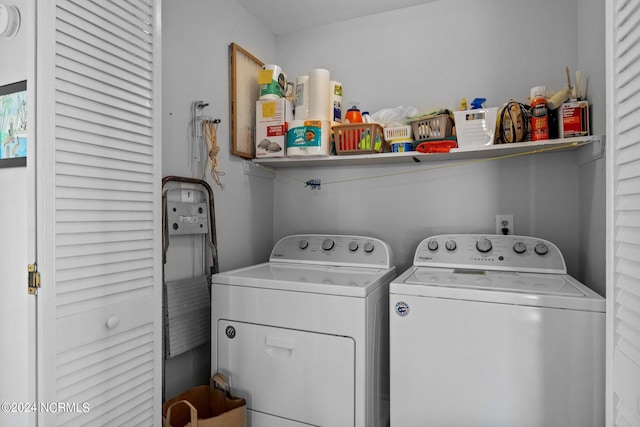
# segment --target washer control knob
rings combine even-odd
[[[457,246],[455,241],[453,240],[448,240],[445,244],[445,248],[449,251],[453,251],[455,250]]]
[[[307,248],[309,244],[308,241],[303,239],[304,240],[300,240],[299,244],[299,248],[303,250]]]
[[[438,242],[435,240],[430,240],[429,242],[428,240],[427,246],[430,251],[436,251],[438,248]]]
[[[333,248],[335,244],[334,240],[333,240],[329,238],[327,239],[325,239],[322,243],[322,249],[325,250],[329,251],[329,250],[333,249]]]
[[[491,241],[487,238],[480,238],[476,243],[476,249],[480,252],[484,253],[488,252],[492,249],[492,245]]]
[[[524,242],[518,241],[514,243],[513,248],[514,252],[521,254],[526,252],[526,246]]]
[[[349,243],[349,250],[353,252],[357,250],[359,246],[358,243],[359,242],[353,241]]]
[[[546,244],[542,243],[538,243],[535,247],[535,252],[539,255],[546,255],[548,252],[548,248]]]
[[[374,248],[375,248],[373,243],[369,242],[366,242],[363,248],[365,252],[369,253],[373,252]]]

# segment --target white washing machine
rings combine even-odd
[[[329,427],[352,426],[364,427],[388,425],[389,416],[388,349],[388,311],[389,283],[396,275],[391,249],[384,241],[369,237],[334,235],[293,235],[282,239],[274,246],[268,262],[217,274],[212,276],[212,370],[228,373],[234,393],[246,398],[250,427],[324,426]]]
[[[465,235],[438,235],[422,240],[416,251],[413,265],[390,284],[390,348],[391,426],[437,426],[600,427],[605,424],[605,299],[567,274],[563,256],[555,245],[547,241],[530,237]]]

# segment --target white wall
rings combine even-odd
[[[601,158],[581,166],[580,173],[580,256],[581,261],[579,277],[586,283],[592,284],[599,293],[605,296],[605,276],[606,216],[605,159]],[[605,63],[604,59],[605,45],[605,2],[593,1],[581,1],[578,11],[578,67],[583,70],[589,70],[588,97],[592,105],[591,114],[593,128],[602,135],[606,126],[605,120],[606,93],[604,89],[605,81]]]
[[[33,376],[29,373],[28,319],[29,305],[33,303],[33,297],[28,296],[26,290],[27,264],[34,261],[27,258],[27,193],[32,190],[27,186],[27,168],[23,167],[0,169],[0,275],[0,342],[2,346],[0,353],[0,402],[29,402],[28,379]],[[10,4],[18,7],[22,15],[23,23],[19,33],[12,39],[0,38],[0,51],[3,57],[0,76],[0,86],[27,79],[28,72],[27,39],[27,0],[13,0]],[[0,414],[0,425],[27,425],[28,414],[6,413],[3,410]]]
[[[551,91],[565,86],[565,64],[573,70],[580,66],[585,74],[604,63],[604,48],[595,48],[586,64],[579,60],[580,50],[596,36],[577,42],[586,33],[581,19],[599,20],[597,0],[579,2],[589,5],[586,17],[578,14],[578,0],[515,0],[445,0],[274,37],[236,2],[196,0],[163,2],[163,175],[190,175],[188,128],[191,101],[202,100],[211,104],[202,113],[222,119],[218,134],[222,150],[219,156],[224,189],[214,186],[221,271],[265,260],[274,241],[285,235],[300,232],[350,233],[377,236],[391,243],[400,272],[411,264],[413,253],[420,240],[436,233],[470,232],[493,233],[496,214],[514,214],[516,233],[544,237],[559,245],[566,257],[569,271],[603,294],[605,281],[599,282],[603,261],[597,248],[585,252],[583,230],[603,231],[598,214],[593,218],[583,211],[585,204],[598,203],[604,177],[596,173],[596,162],[578,167],[574,153],[559,153],[461,165],[456,162],[401,165],[302,168],[279,170],[274,180],[243,174],[243,161],[230,154],[228,46],[234,41],[267,63],[279,63],[291,80],[313,68],[326,68],[344,85],[345,101],[356,100],[369,111],[410,104],[424,111],[439,107],[456,108],[461,98],[487,97],[489,106],[497,106],[512,98],[525,103],[531,86],[545,84]],[[167,394],[187,388],[195,356],[180,360],[170,369]],[[604,77],[597,68],[590,82],[590,97],[598,103],[595,114],[603,115]],[[320,177],[323,183],[321,191],[306,189],[302,181]],[[594,118],[595,133],[604,133],[604,119]],[[173,251],[188,258],[191,249]],[[171,271],[176,278],[189,272]]]
[[[233,41],[264,61],[272,61],[275,54],[274,36],[248,12],[234,1],[212,0],[163,0],[163,175],[191,176],[189,153],[189,123],[191,101],[202,100],[210,105],[203,110],[203,114],[221,119],[218,132],[220,170],[226,174],[222,178],[224,188],[220,190],[208,176],[207,181],[214,187],[215,197],[220,269],[229,269],[265,260],[272,245],[272,180],[244,174],[242,162],[238,157],[231,155],[229,101],[229,46]]]
[[[242,160],[231,154],[229,99],[229,46],[233,41],[265,62],[272,62],[275,55],[274,36],[248,12],[234,1],[218,0],[163,0],[163,28],[163,176],[173,175],[202,178],[201,172],[193,175],[189,154],[190,134],[189,125],[191,102],[201,100],[210,105],[201,112],[205,115],[221,119],[217,134],[221,150],[218,156],[219,168],[225,175],[221,177],[224,187],[220,189],[208,175],[207,180],[214,190],[219,264],[220,271],[265,261],[273,244],[273,179],[245,174]],[[172,397],[195,384],[208,383],[209,350],[207,345],[167,361],[166,368],[165,397]],[[176,239],[169,253],[165,271],[168,281],[192,276],[190,257],[195,253],[192,247],[180,247],[181,242]],[[255,165],[248,170],[254,171]]]
[[[446,0],[276,36],[277,60],[291,80],[313,68],[325,68],[331,70],[331,78],[343,82],[344,100],[359,100],[362,108],[373,112],[382,108],[411,105],[423,111],[441,107],[456,109],[461,98],[486,97],[488,106],[500,106],[511,98],[525,103],[531,87],[542,84],[554,91],[566,85],[565,66],[575,71],[578,64],[578,6],[576,0],[540,0],[535,2],[504,0]],[[396,166],[298,169],[280,171],[274,185],[274,238],[297,232],[336,232],[370,234],[391,243],[400,271],[411,264],[413,253],[419,241],[433,234],[459,232],[493,233],[496,214],[514,214],[516,234],[531,235],[552,240],[564,252],[570,274],[580,278],[583,264],[591,259],[581,259],[581,197],[593,196],[604,176],[592,176],[596,182],[581,187],[580,172],[573,152],[496,161],[403,175],[410,171],[441,166],[437,164]],[[604,99],[604,78],[599,69],[590,81],[590,93]],[[321,191],[313,191],[290,179],[288,175],[303,181],[319,177],[323,183]],[[395,173],[402,175],[332,184],[339,180],[380,176]],[[604,64],[604,48],[592,53],[592,63]],[[585,221],[585,228],[604,229],[598,219]],[[604,280],[589,285],[604,294]],[[603,262],[596,251],[587,255],[603,267]],[[604,121],[597,118],[598,132],[604,132]],[[600,274],[583,275],[587,279],[600,279]],[[603,115],[602,106],[596,112]]]
[[[275,239],[296,232],[335,232],[376,235],[392,244],[400,269],[407,267],[418,242],[427,235],[444,232],[490,232],[495,213],[514,213],[517,233],[543,236],[561,245],[572,273],[596,280],[604,268],[603,257],[583,232],[599,241],[605,226],[600,227],[603,169],[598,161],[578,169],[571,153],[548,155],[423,171],[412,174],[332,184],[328,182],[435,167],[440,164],[291,170],[285,172],[300,179],[323,178],[322,191],[311,191],[281,174],[274,180],[244,174],[242,161],[230,154],[228,44],[235,42],[266,62],[280,63],[292,79],[312,68],[325,67],[345,85],[345,98],[359,100],[372,111],[388,106],[409,105],[427,109],[439,106],[455,107],[460,97],[487,96],[489,105],[496,105],[514,96],[523,102],[530,86],[542,83],[553,89],[564,85],[564,65],[585,67],[603,63],[604,49],[596,46],[589,56],[584,49],[600,44],[601,28],[587,31],[579,19],[595,20],[600,6],[586,9],[590,15],[576,18],[576,1],[449,0],[276,37],[235,2],[220,0],[164,0],[163,5],[163,175],[190,175],[187,140],[190,103],[200,99],[211,104],[203,113],[222,119],[218,134],[224,190],[214,186],[221,271],[265,260]],[[27,318],[29,300],[25,288],[27,256],[27,170],[23,168],[0,169],[0,272],[0,339],[4,350],[0,354],[0,401],[28,401]],[[27,78],[27,34],[24,27],[14,40],[0,39],[3,61],[0,85]],[[604,71],[595,71],[591,83],[590,99],[596,100],[594,124],[603,134]],[[169,394],[186,386],[181,380],[192,373],[191,358],[178,363]],[[542,41],[534,42],[527,37],[538,22],[543,22]],[[22,421],[0,414],[0,424],[22,425]],[[577,35],[588,37],[577,54]],[[24,12],[27,0],[11,1]],[[505,34],[500,44],[490,42]],[[584,65],[578,58],[591,57]]]
[[[301,232],[319,232],[370,235],[381,238],[392,246],[399,272],[411,266],[416,247],[421,240],[429,236],[442,233],[495,233],[495,214],[514,214],[516,234],[539,236],[555,242],[565,254],[570,271],[577,273],[578,222],[574,220],[578,215],[578,170],[574,163],[572,153],[560,153],[461,165],[456,162],[409,164],[401,166],[297,169],[286,171],[287,176],[279,175],[276,180],[274,193],[276,201],[275,236],[281,236]],[[304,188],[304,184],[290,178],[304,181],[313,178],[322,178],[321,191]],[[367,177],[372,177],[358,181],[350,180]]]
[[[407,8],[276,36],[276,59],[291,80],[313,68],[325,68],[331,71],[331,78],[343,83],[344,99],[361,101],[361,109],[372,111],[387,107],[412,105],[425,112],[438,107],[459,108],[461,97],[466,97],[468,102],[477,97],[487,98],[487,106],[499,106],[513,98],[521,102],[527,102],[531,86],[546,85],[550,91],[566,86],[565,64],[575,71],[577,60],[577,31],[576,0],[515,0],[442,0]]]

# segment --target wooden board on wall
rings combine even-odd
[[[255,127],[256,102],[259,97],[260,88],[258,82],[258,75],[264,63],[247,51],[233,42],[230,46],[230,87],[231,91],[230,98],[231,106],[232,153],[243,158],[255,158],[255,145],[254,141]]]

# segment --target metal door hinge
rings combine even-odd
[[[40,288],[40,276],[37,270],[37,264],[28,264],[28,294],[33,295],[37,294],[37,289]]]

